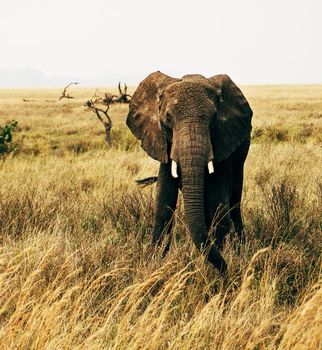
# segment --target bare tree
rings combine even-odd
[[[104,93],[104,97],[101,97],[98,93],[98,89],[96,89],[95,92],[94,96],[92,97],[92,101],[95,103],[100,103],[104,104],[108,106],[113,103],[114,103],[117,96],[108,92]]]
[[[108,93],[104,93],[104,98],[102,98],[102,103],[106,105],[109,105],[115,102],[116,102],[116,100],[117,96],[113,94],[111,94],[107,92]]]
[[[111,135],[112,121],[107,112],[108,112],[109,108],[109,104],[105,110],[101,108],[97,107],[96,103],[103,99],[97,96],[97,99],[92,100],[88,100],[85,104],[86,107],[95,113],[99,121],[103,124],[105,131],[105,140],[108,145],[112,144],[111,143]]]
[[[72,99],[75,97],[73,97],[69,95],[71,94],[67,93],[67,89],[72,85],[76,85],[80,83],[77,82],[70,82],[69,84],[65,86],[60,97],[57,99],[60,100],[64,98],[68,99]]]
[[[111,145],[111,135],[112,121],[108,114],[108,111],[111,104],[116,103],[129,103],[132,96],[127,93],[127,86],[125,82],[123,91],[121,87],[121,82],[119,82],[118,87],[119,92],[119,96],[112,94],[108,92],[104,93],[104,97],[101,97],[98,92],[98,89],[95,90],[94,96],[90,100],[86,101],[84,105],[90,110],[94,112],[99,120],[103,124],[105,131],[105,135],[106,135],[105,139],[107,144]],[[106,109],[100,108],[96,104],[102,104],[106,106]],[[63,90],[65,91],[72,83]],[[72,98],[71,96],[66,98]]]
[[[94,104],[98,103],[102,103],[103,99],[102,97],[98,95],[98,91],[100,90],[96,89],[94,94],[91,100],[88,100],[90,101],[94,103]],[[88,101],[85,103],[86,107],[88,105],[86,105]]]
[[[125,103],[129,103],[132,96],[128,94],[127,93],[127,86],[125,82],[124,85],[124,92],[121,87],[121,83],[120,81],[118,85],[119,95],[114,102]]]
[[[129,103],[132,96],[127,93],[127,86],[125,82],[124,86],[124,90],[122,90],[121,86],[121,82],[119,82],[118,86],[119,94],[118,96],[114,94],[107,92],[104,93],[104,97],[99,96],[98,94],[98,90],[97,88],[94,95],[91,100],[95,103],[100,103],[104,104],[108,106],[111,104],[116,103]]]

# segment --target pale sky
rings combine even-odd
[[[156,70],[160,70],[167,74],[179,77],[188,73],[199,73],[209,76],[221,73],[227,73],[238,83],[322,83],[322,0],[167,0],[158,1],[138,0],[133,1],[125,0],[1,0],[0,25],[0,71],[20,67],[29,67],[40,70],[49,77],[58,76],[73,76],[83,79],[95,78],[105,74],[146,75]]]

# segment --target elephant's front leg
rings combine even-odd
[[[215,243],[219,249],[222,249],[224,240],[227,234],[230,230],[231,223],[229,199],[230,197],[232,185],[232,171],[230,158],[216,165],[214,174],[207,176],[205,182],[205,208],[206,222],[209,230],[212,224],[215,224]]]
[[[156,208],[155,221],[152,238],[152,243],[155,245],[160,245],[164,237],[164,235],[169,233],[172,226],[173,216],[176,206],[178,194],[178,179],[173,178],[171,174],[171,167],[170,162],[166,164],[162,163],[161,162],[158,177],[157,187],[156,204]],[[164,254],[169,248],[169,239],[165,248]]]
[[[231,217],[234,224],[234,228],[238,238],[239,238],[240,242],[244,241],[243,223],[242,221],[240,205],[242,196],[243,181],[244,163],[247,156],[250,144],[249,145],[249,140],[247,140],[241,144],[241,146],[234,152],[232,161],[233,165],[233,172],[232,170],[233,178],[233,184],[231,197],[230,199]]]

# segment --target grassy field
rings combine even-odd
[[[147,157],[125,125],[127,105],[111,106],[110,115],[114,123],[112,131],[113,144],[109,149],[104,142],[104,130],[94,114],[82,106],[94,93],[94,89],[70,88],[75,99],[57,101],[61,90],[0,90],[0,126],[14,119],[19,122],[14,137],[14,151],[0,162],[0,349],[300,349],[317,349],[322,347],[321,222],[322,186],[321,174],[322,162],[322,85],[316,86],[244,86],[243,90],[254,110],[252,144],[246,164],[243,206],[246,240],[239,253],[233,248],[233,237],[228,238],[223,253],[229,265],[229,280],[224,284],[216,271],[204,261],[192,244],[183,220],[182,203],[177,211],[171,249],[165,258],[149,244],[153,221],[155,185],[141,189],[133,180],[157,174],[158,163]]]

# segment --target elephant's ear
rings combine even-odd
[[[179,79],[172,78],[158,71],[151,74],[140,83],[134,94],[129,106],[129,111],[126,122],[128,126],[137,139],[141,141],[141,145],[148,155],[154,159],[164,163],[168,162],[167,145],[166,139],[161,126],[159,115],[159,95],[168,85],[178,80]]]
[[[218,94],[217,103],[217,107],[218,111],[211,130],[211,139],[213,147],[214,157],[215,161],[221,161],[229,157],[242,142],[250,138],[252,111],[245,97],[241,91],[227,75],[217,75],[208,79],[212,85],[216,90]]]

